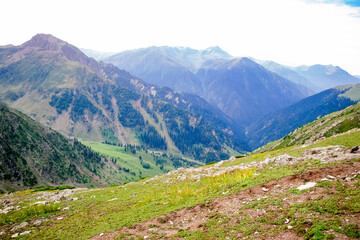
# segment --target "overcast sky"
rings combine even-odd
[[[37,33],[49,33],[80,48],[87,48],[102,51],[118,52],[124,50],[152,46],[182,46],[203,49],[216,44],[234,56],[246,56],[264,60],[270,60],[289,65],[331,64],[340,66],[352,74],[360,75],[360,1],[350,0],[225,0],[218,1],[208,0],[104,0],[100,1],[86,0],[2,0],[0,18],[1,26],[0,45],[12,44],[18,45],[28,40]]]

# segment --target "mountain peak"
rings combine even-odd
[[[50,50],[55,50],[59,48],[59,47],[67,44],[66,42],[57,38],[50,34],[37,34],[28,41],[23,44],[24,46],[29,47],[33,47]]]
[[[41,52],[45,51],[47,54],[51,52],[56,54],[58,56],[64,56],[69,60],[74,61],[86,66],[89,66],[99,72],[101,68],[95,59],[87,57],[83,52],[74,46],[62,40],[57,38],[50,34],[37,34],[28,41],[21,45],[20,48],[26,52]]]
[[[201,54],[208,55],[218,55],[220,57],[226,58],[230,58],[231,56],[231,55],[222,49],[218,46],[213,46],[206,48],[207,49],[200,51],[203,53]]]

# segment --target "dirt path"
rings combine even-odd
[[[266,183],[261,186],[255,186],[249,189],[227,197],[219,198],[213,200],[206,205],[200,204],[190,208],[184,209],[163,215],[145,222],[136,224],[130,228],[125,227],[117,231],[94,236],[90,239],[95,240],[106,239],[108,240],[113,239],[122,234],[126,240],[132,237],[139,237],[143,239],[158,239],[160,235],[165,239],[184,239],[177,234],[181,229],[189,231],[194,230],[201,230],[206,231],[205,223],[209,221],[215,214],[222,214],[230,217],[230,222],[236,224],[239,218],[231,218],[239,213],[240,209],[250,203],[268,196],[279,196],[287,190],[294,187],[304,184],[306,182],[315,182],[325,178],[337,179],[344,182],[346,177],[349,184],[354,184],[355,179],[349,180],[348,176],[352,176],[360,173],[360,162],[355,162],[309,170],[301,174],[293,175],[284,177],[278,180],[274,180]],[[283,203],[288,206],[293,205],[296,198],[296,203],[301,202],[305,202],[320,195],[320,191],[315,186],[311,193],[305,193],[297,196],[293,199],[282,199]],[[267,237],[264,239],[301,239],[293,229],[287,229],[280,232],[275,238],[271,237]],[[265,210],[259,211],[260,210],[240,210],[247,211],[246,214],[253,217],[259,217],[263,215]],[[336,239],[349,239],[344,235],[340,235],[336,233]],[[355,224],[359,224],[356,220],[359,216],[355,217]]]

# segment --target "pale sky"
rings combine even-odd
[[[351,0],[225,0],[218,1],[208,0],[99,0],[1,0],[1,10],[0,19],[1,25],[0,45],[12,44],[18,45],[28,40],[37,33],[49,33],[80,48],[114,52],[151,46],[181,46],[202,49],[216,45],[235,56],[246,56],[264,60],[272,60],[282,64],[293,65],[331,64],[339,66],[354,75],[360,75],[360,12],[359,1]]]

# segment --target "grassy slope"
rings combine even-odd
[[[264,152],[291,146],[304,144],[311,143],[324,137],[330,137],[330,136],[348,131],[354,128],[360,128],[360,103],[358,103],[339,111],[335,112],[316,120],[301,127],[290,133],[284,137],[276,141],[270,143],[256,150],[255,152]]]
[[[99,153],[108,157],[116,159],[117,163],[121,166],[130,169],[130,171],[136,173],[135,177],[130,175],[128,181],[136,180],[142,177],[152,177],[156,175],[165,173],[175,169],[175,167],[172,162],[168,155],[164,155],[160,152],[148,151],[137,150],[135,155],[129,152],[131,151],[126,152],[124,147],[115,146],[96,142],[89,142],[83,141],[84,145],[91,147],[91,149]],[[140,155],[144,163],[151,164],[149,169],[144,168],[141,164],[139,159]],[[163,160],[162,164],[156,164],[155,158],[159,158]],[[189,160],[192,164],[201,165],[202,163]],[[184,161],[184,167],[186,167],[186,162]],[[163,169],[159,168],[163,164]],[[139,172],[143,173],[140,176]]]
[[[286,176],[301,173],[309,169],[333,165],[338,163],[321,164],[318,160],[307,160],[293,165],[276,166],[270,165],[258,171],[254,176],[250,171],[244,178],[240,178],[236,175],[223,175],[213,178],[204,178],[199,182],[189,179],[178,182],[176,174],[161,176],[150,181],[143,180],[135,183],[131,183],[119,188],[115,187],[86,190],[74,195],[80,199],[76,201],[61,201],[57,206],[61,208],[69,207],[69,210],[53,211],[51,221],[42,224],[41,230],[35,226],[31,234],[25,236],[29,239],[50,239],[54,238],[63,239],[85,239],[102,232],[108,232],[162,215],[170,212],[202,203],[206,204],[212,199],[221,196],[227,196],[240,191]],[[304,148],[289,148],[266,153],[258,154],[239,159],[234,164],[264,159],[270,155],[285,154],[297,155],[308,148],[338,144],[352,146],[360,141],[360,131],[335,137]],[[37,215],[31,216],[21,215],[19,211],[15,211],[6,215],[0,214],[1,229],[7,230],[9,222],[21,222],[30,218],[37,218]],[[21,201],[20,206],[29,206],[29,201],[33,202],[35,198],[29,199],[29,191],[17,193],[10,197],[17,198]],[[239,231],[253,233],[250,226],[236,230]],[[206,238],[219,236],[219,231],[211,233],[211,230]],[[360,192],[357,190],[352,192],[351,197],[360,197]],[[201,238],[200,234],[186,231],[178,234],[193,234]],[[226,235],[226,229],[222,225],[222,235]],[[56,220],[56,216],[62,216],[63,220]]]
[[[16,110],[0,105],[0,170],[0,190],[6,191],[24,189],[31,187],[43,185],[61,185],[66,184],[80,186],[104,186],[105,182],[104,176],[108,177],[108,184],[118,182],[118,170],[116,165],[107,162],[107,159],[103,158],[98,154],[92,151],[77,141],[71,140],[63,136],[57,132],[49,128],[44,126]]]
[[[225,162],[220,166],[227,167],[237,165],[241,163],[246,163],[256,161],[262,161],[266,159],[266,158],[270,158],[282,155],[287,154],[291,156],[298,157],[305,151],[303,150],[310,149],[320,147],[324,147],[328,146],[339,145],[344,146],[349,148],[358,145],[360,142],[360,131],[358,131],[334,137],[328,138],[314,144],[306,146],[296,146],[273,150],[272,151],[256,153],[242,158],[238,158],[234,161],[230,162]]]
[[[357,102],[356,98],[360,98],[360,84],[355,85],[348,85],[332,89],[329,89],[317,94],[304,99],[292,105],[277,112],[268,115],[254,123],[247,128],[249,140],[249,144],[254,148],[257,148],[270,142],[281,138],[297,128],[314,121],[322,116],[324,116],[333,112],[341,110]]]
[[[352,88],[348,91],[341,95],[339,96],[343,96],[349,98],[354,101],[359,101],[360,99],[360,93],[359,95],[360,89],[360,84],[356,85],[356,86]]]

